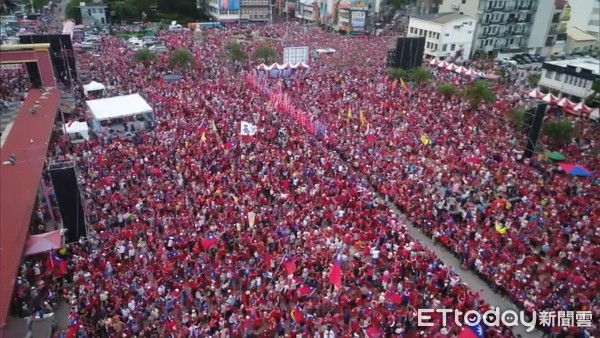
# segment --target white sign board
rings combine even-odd
[[[285,65],[285,63],[296,64],[300,62],[307,64],[309,63],[309,47],[305,46],[303,47],[288,47],[284,48],[283,55],[283,61]]]

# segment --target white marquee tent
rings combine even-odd
[[[85,95],[88,95],[88,93],[98,91],[105,91],[106,88],[105,87],[103,84],[93,81],[88,84],[83,86],[83,90]]]
[[[86,122],[84,122],[72,121],[64,126],[64,132],[69,135],[78,133],[86,140],[90,139],[89,138],[89,128]]]
[[[128,95],[106,98],[86,101],[87,106],[94,119],[98,121],[101,121],[147,113],[152,113],[152,108],[140,94],[132,94]]]

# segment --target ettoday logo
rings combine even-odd
[[[501,312],[498,307],[482,313],[474,310],[463,312],[459,310],[449,309],[418,309],[417,317],[418,319],[418,326],[427,327],[434,326],[434,316],[437,315],[441,316],[443,327],[447,326],[450,320],[454,320],[454,324],[460,327],[465,326],[472,327],[476,327],[481,323],[488,327],[497,327],[503,325],[508,327],[517,326],[523,326],[527,327],[527,332],[531,332],[535,329],[537,322],[537,317],[535,313],[531,316],[529,316],[523,312],[510,310]]]
[[[516,311],[512,310],[502,311],[498,308],[493,308],[483,313],[473,310],[465,312],[453,309],[418,309],[417,317],[418,321],[418,326],[425,327],[429,327],[434,326],[434,316],[441,316],[443,327],[447,326],[450,320],[454,319],[454,324],[460,327],[465,326],[483,328],[479,324],[483,323],[486,327],[497,327],[502,325],[507,327],[522,326],[527,327],[526,332],[532,332],[537,325],[548,327],[574,327],[587,328],[592,326],[592,311],[547,311],[535,312],[528,314],[522,311]]]

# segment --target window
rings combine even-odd
[[[449,35],[449,33],[446,33],[445,36],[448,37]]]
[[[421,35],[423,34],[423,30],[421,29],[420,28],[418,34]]]
[[[451,46],[450,51],[454,51],[456,46],[455,44],[451,44]]]
[[[549,71],[547,70],[545,74],[546,78],[551,79],[554,74],[553,74],[554,72],[553,71]],[[512,45],[512,40],[511,43]]]
[[[558,72],[556,72],[554,79],[556,80],[560,80],[562,74]]]
[[[461,2],[462,4],[466,4],[466,0],[462,0]]]
[[[438,47],[438,44],[437,43],[433,45],[433,51],[437,51]]]
[[[447,44],[443,44],[442,47],[442,52],[446,52],[447,48]]]
[[[454,28],[454,30],[458,30],[462,27],[459,25],[455,25]]]

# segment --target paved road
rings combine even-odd
[[[461,280],[469,286],[474,291],[482,290],[480,293],[482,298],[491,306],[497,307],[502,311],[511,310],[520,311],[510,300],[494,292],[481,278],[471,271],[462,268],[459,260],[446,249],[434,243],[431,238],[422,233],[419,229],[413,226],[410,222],[406,221],[407,226],[409,233],[414,239],[419,241],[435,253],[438,258],[446,265],[451,267],[460,274]],[[538,338],[543,337],[543,332],[536,330],[527,333],[525,327],[513,327],[512,330],[515,335],[519,335],[523,338]],[[396,207],[393,203],[389,202],[388,205],[392,210],[406,220],[406,218]]]

